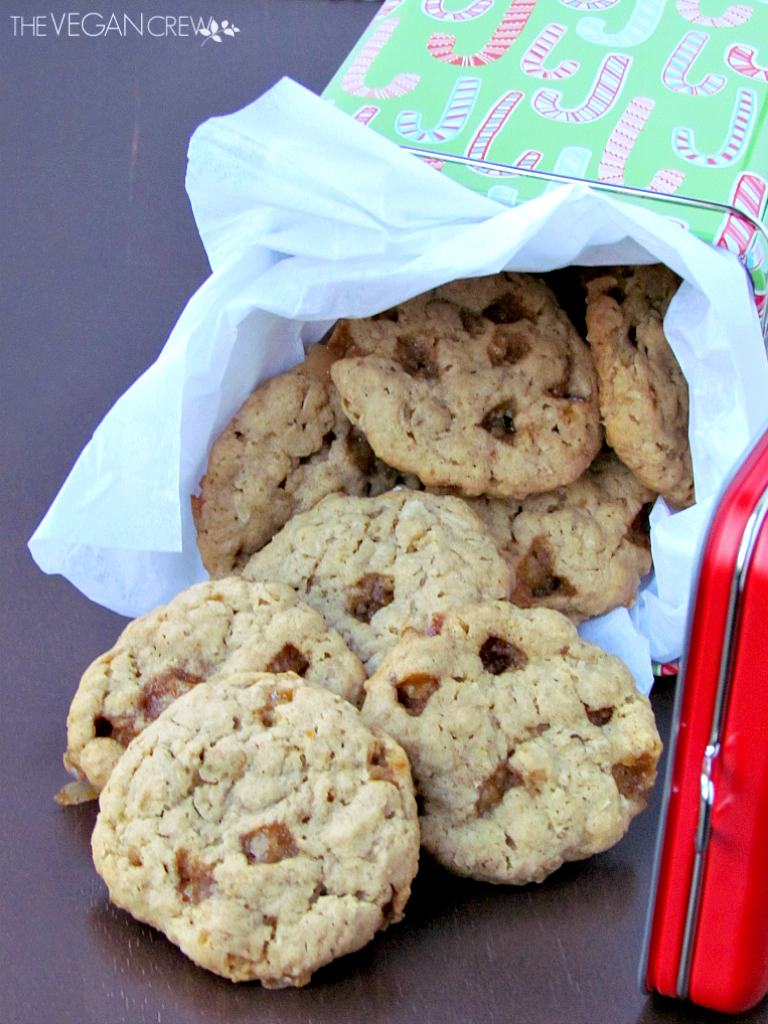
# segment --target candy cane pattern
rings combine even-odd
[[[756,219],[760,218],[765,207],[768,194],[768,184],[761,176],[751,173],[743,173],[737,178],[731,193],[730,205]],[[720,230],[715,239],[715,244],[723,247],[740,256],[744,256],[749,250],[754,240],[756,229],[746,220],[731,212],[725,217]]]
[[[486,159],[492,143],[520,101],[524,98],[524,93],[516,91],[509,91],[501,96],[499,100],[492,106],[466,149],[465,156],[474,159]],[[503,176],[506,172],[481,171],[478,173],[485,173],[497,176]]]
[[[677,10],[682,17],[690,22],[707,27],[718,28],[728,28],[737,26],[749,20],[753,12],[751,7],[739,4],[729,6],[723,15],[719,17],[710,17],[702,15],[700,11],[700,0],[677,0]]]
[[[613,106],[619,97],[632,61],[632,57],[622,54],[608,54],[601,64],[589,93],[581,106],[574,108],[561,108],[562,93],[552,89],[541,89],[532,98],[532,106],[540,114],[548,119],[560,122],[585,123],[593,121],[605,115]]]
[[[372,24],[381,21],[395,11],[404,0],[385,0],[382,6],[372,20]]]
[[[515,161],[513,165],[515,167],[523,169],[535,169],[542,157],[542,152],[535,150],[528,150],[521,154]]]
[[[538,35],[521,59],[521,68],[528,75],[546,80],[559,80],[569,77],[574,74],[579,67],[579,62],[572,60],[566,60],[559,63],[555,68],[548,70],[544,68],[544,62],[560,39],[567,32],[567,27],[561,24],[549,23]]]
[[[646,97],[633,97],[610,136],[602,155],[598,168],[598,181],[624,186],[624,173],[629,156],[655,105],[655,101]],[[649,187],[650,191],[673,194],[680,186],[685,176],[683,172],[672,170],[659,170],[655,175]]]
[[[759,66],[756,62],[757,50],[750,46],[742,44],[735,44],[726,50],[725,60],[728,66],[741,75],[759,81],[768,81],[768,67]]]
[[[480,16],[493,6],[494,0],[474,0],[458,11],[445,11],[444,6],[444,0],[422,0],[422,10],[426,15],[435,19],[458,21],[471,20]]]
[[[659,193],[674,194],[680,187],[685,177],[685,172],[672,169],[660,169],[654,175],[648,187],[648,191]]]
[[[562,149],[555,163],[554,173],[575,178],[583,178],[585,174],[593,152],[586,147],[568,146]]]
[[[508,186],[496,184],[490,187],[487,193],[488,198],[513,208],[517,204],[518,198],[518,190]]]
[[[364,79],[372,64],[399,24],[399,19],[394,18],[379,24],[353,61],[342,81],[342,89],[349,94],[361,97],[383,99],[401,96],[411,91],[419,82],[421,76],[411,73],[402,73],[395,76],[386,87],[375,89],[365,86]]]
[[[427,49],[433,57],[448,64],[462,66],[479,66],[491,63],[504,55],[509,47],[518,37],[524,28],[537,0],[513,0],[500,24],[487,43],[478,53],[468,56],[461,56],[454,53],[456,37],[442,33],[434,33],[427,43]]]
[[[577,25],[577,33],[586,41],[599,45],[626,47],[638,45],[648,39],[655,30],[662,15],[666,0],[637,0],[633,12],[624,28],[618,32],[605,34],[605,20],[593,17],[583,17]]]
[[[678,44],[662,70],[662,81],[671,91],[691,96],[706,95],[713,95],[722,89],[726,82],[726,77],[720,74],[708,73],[697,85],[689,84],[686,79],[693,65],[709,39],[707,32],[689,31]]]
[[[380,111],[380,108],[374,105],[361,106],[353,115],[353,119],[366,126],[370,124]]]
[[[552,173],[563,175],[570,178],[584,179],[592,154],[592,149],[576,146],[567,146],[562,149],[555,162]],[[551,181],[544,191],[544,195],[566,183]]]
[[[421,125],[421,114],[417,111],[407,110],[400,113],[396,119],[395,126],[397,133],[415,143],[424,143],[435,144],[444,142],[453,138],[463,129],[475,103],[480,86],[480,79],[475,77],[458,77],[448,102],[437,126],[429,130],[422,130]]]
[[[576,10],[603,10],[613,6],[620,0],[559,0],[562,4]]]
[[[535,169],[542,157],[542,152],[535,150],[529,150],[523,152],[516,160],[512,162],[511,167],[522,169]],[[504,171],[473,166],[469,168],[476,173],[489,177],[511,177],[516,176],[514,171]]]
[[[672,133],[672,145],[677,155],[697,166],[723,167],[731,164],[742,156],[750,138],[756,118],[756,94],[750,90],[739,89],[733,115],[729,127],[728,135],[724,144],[716,153],[709,155],[700,153],[695,146],[693,130],[677,126]]]
[[[598,168],[598,181],[621,185],[624,185],[624,172],[628,158],[655,105],[655,101],[646,97],[633,97],[610,136],[603,152]]]

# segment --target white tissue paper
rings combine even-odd
[[[124,394],[100,424],[28,545],[43,571],[62,574],[91,599],[126,616],[141,615],[206,576],[197,551],[189,499],[204,472],[212,442],[258,382],[295,364],[338,317],[372,315],[446,281],[507,270],[542,272],[572,264],[664,262],[685,279],[665,318],[665,330],[690,386],[690,432],[697,506],[672,515],[659,499],[651,517],[655,576],[644,585],[635,606],[583,624],[581,634],[625,658],[644,693],[652,684],[651,660],[668,661],[681,655],[690,588],[698,546],[718,491],[741,453],[768,417],[768,366],[747,274],[733,255],[699,241],[673,220],[576,185],[566,185],[511,210],[457,184],[286,78],[244,110],[205,122],[191,138],[186,185],[213,273],[186,306],[157,361]]]

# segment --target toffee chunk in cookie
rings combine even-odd
[[[198,546],[204,566],[213,578],[223,576],[244,565],[250,555],[264,545],[293,514],[309,509],[328,493],[341,492],[359,495],[376,495],[404,481],[402,475],[377,459],[362,433],[343,415],[340,399],[327,371],[334,358],[333,348],[323,344],[310,347],[305,362],[265,382],[255,390],[213,445],[198,496],[191,497]],[[419,486],[418,481],[410,480],[411,486]]]
[[[366,944],[378,930],[401,919],[418,863],[419,831],[409,763],[402,749],[389,738],[364,726],[356,709],[342,699],[291,674],[254,674],[232,675],[218,683],[204,683],[183,696],[132,742],[100,796],[100,810],[92,840],[94,861],[114,903],[163,932],[200,966],[235,981],[259,980],[267,987],[304,986],[317,968]]]
[[[576,622],[634,602],[641,579],[652,567],[648,516],[656,495],[642,484],[610,449],[605,449],[575,483],[519,501],[483,497],[467,500],[473,510],[486,524],[515,573],[510,600],[520,607],[548,607],[558,610]]]
[[[336,495],[327,497],[313,509],[293,518],[270,543],[251,558],[244,571],[245,578],[259,580],[276,579],[293,586],[304,601],[316,608],[341,635],[371,673],[407,627],[426,629],[433,613],[463,604],[508,596],[511,579],[510,569],[483,525],[462,499],[401,489],[371,499]]]
[[[580,640],[571,621],[549,609],[518,609],[502,601],[446,612],[436,635],[407,634],[367,682],[362,717],[368,724],[382,728],[404,747],[411,763],[420,807],[422,843],[448,870],[484,881],[519,884],[542,880],[564,862],[584,858],[612,846],[624,835],[632,817],[643,809],[655,777],[661,745],[649,701],[637,691],[629,671],[618,658]]]
[[[418,475],[427,486],[450,487],[467,496],[485,494],[522,498],[533,492],[547,491],[576,479],[599,450],[602,442],[596,374],[589,350],[545,283],[525,274],[505,273],[489,277],[455,281],[410,300],[375,318],[339,321],[331,343],[347,354],[331,366],[331,375],[340,392],[346,414],[363,431],[376,454],[387,463]]]
[[[294,672],[307,681],[316,683],[357,704],[361,699],[365,670],[336,631],[328,627],[320,614],[299,600],[293,589],[283,584],[249,583],[238,576],[191,586],[169,603],[128,624],[113,648],[91,663],[81,680],[68,715],[68,747],[63,761],[69,770],[100,790],[131,740],[182,694],[219,673],[245,671]]]
[[[677,509],[694,503],[693,471],[688,436],[689,399],[687,383],[664,333],[663,318],[681,279],[661,264],[646,266],[613,268],[599,276],[585,279],[587,291],[587,338],[593,353],[599,379],[600,409],[604,418],[607,441],[640,480]]]

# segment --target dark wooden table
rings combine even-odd
[[[193,129],[207,117],[238,109],[286,74],[319,93],[363,31],[378,5],[350,0],[184,0],[126,0],[103,13],[187,15],[226,18],[241,28],[238,37],[202,47],[195,38],[57,35],[53,23],[77,7],[49,0],[44,20],[32,23],[34,5],[23,3],[24,23],[6,4],[0,18],[0,56],[4,88],[0,112],[0,219],[4,243],[0,254],[2,534],[0,761],[1,1020],[6,1024],[188,1024],[254,1020],[292,1024],[403,1022],[648,1022],[722,1019],[639,993],[636,976],[658,810],[658,793],[618,847],[587,862],[564,867],[543,885],[511,890],[454,879],[426,859],[418,876],[405,920],[360,952],[328,966],[305,990],[273,992],[252,984],[238,987],[196,968],[159,934],[112,907],[89,859],[95,804],[64,810],[52,798],[67,778],[61,764],[67,708],[83,668],[114,641],[125,620],[91,603],[62,578],[42,575],[25,545],[92,432],[114,401],[156,357],[184,304],[209,272],[184,190],[186,146]],[[674,685],[659,683],[653,698],[663,738],[668,735]],[[765,1003],[742,1019],[768,1022]]]

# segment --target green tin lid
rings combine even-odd
[[[550,173],[605,185],[682,223],[702,239],[726,247],[744,259],[752,274],[759,309],[766,304],[766,237],[752,221],[765,223],[768,187],[768,0],[732,4],[719,0],[384,0],[368,29],[328,86],[322,96],[397,144],[415,149],[440,171],[504,204],[514,205],[558,186],[558,181],[516,174],[507,168]],[[626,187],[694,201],[681,204],[622,192]],[[446,156],[489,162],[503,167],[450,162]]]

